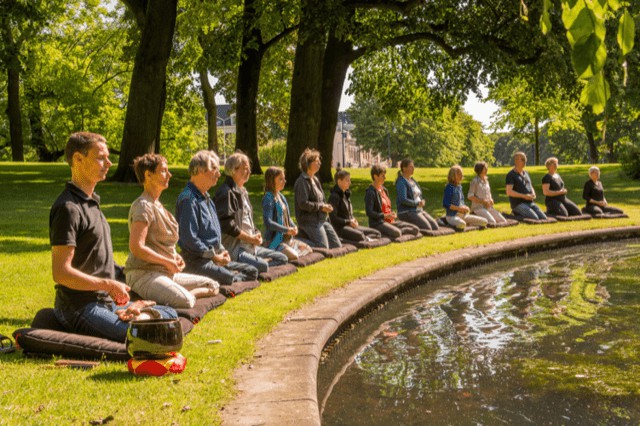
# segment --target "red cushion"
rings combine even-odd
[[[131,358],[127,363],[128,368],[130,373],[139,376],[162,376],[168,373],[172,373],[177,374],[183,372],[186,367],[187,358],[178,353],[172,352],[173,356],[167,358],[154,360],[140,359]]]

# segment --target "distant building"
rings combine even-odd
[[[374,164],[380,164],[382,161],[380,154],[375,154],[370,150],[366,150],[357,144],[357,140],[350,133],[356,126],[351,122],[347,113],[342,111],[338,113],[338,120],[334,137],[332,155],[332,167],[336,169],[338,165],[349,168],[367,168]]]

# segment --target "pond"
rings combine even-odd
[[[621,242],[581,246],[572,249],[549,251],[474,268],[427,283],[393,301],[342,336],[320,368],[318,396],[324,425],[505,424],[640,424],[640,244],[636,239]]]

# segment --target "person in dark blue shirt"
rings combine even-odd
[[[524,169],[526,165],[527,159],[526,155],[522,152],[518,152],[514,154],[514,168],[506,175],[506,194],[509,198],[510,203],[513,213],[517,216],[524,218],[536,220],[546,220],[547,216],[542,211],[534,202],[536,198],[536,194],[533,188],[529,174]]]
[[[179,236],[178,243],[186,265],[184,271],[189,273],[206,276],[217,281],[222,285],[229,285],[236,281],[249,281],[257,279],[258,270],[250,265],[231,261],[230,255],[222,243],[222,232],[214,203],[207,192],[217,183],[220,176],[218,157],[211,151],[200,151],[192,157],[189,166],[190,180],[178,197],[175,216],[179,226]]]

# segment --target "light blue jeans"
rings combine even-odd
[[[542,211],[534,202],[522,202],[512,209],[514,213],[525,218],[537,220],[546,220],[547,216]]]
[[[241,248],[239,250],[237,258],[238,262],[244,263],[252,266],[257,269],[260,273],[268,271],[269,266],[276,266],[286,264],[288,261],[288,257],[283,253],[260,246],[256,246],[255,254],[250,253]]]
[[[66,311],[59,309],[54,309],[54,313],[59,322],[63,325],[66,330],[70,332],[104,338],[115,341],[121,342],[125,342],[129,323],[120,320],[114,311],[122,309],[126,309],[132,302],[118,307],[115,303],[93,302],[86,305],[81,309],[77,311]],[[169,319],[173,319],[177,318],[177,313],[172,307],[157,305],[152,307],[161,313],[162,318]]]

